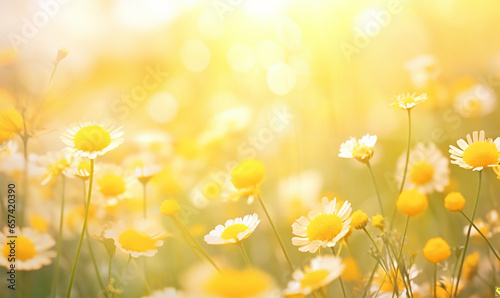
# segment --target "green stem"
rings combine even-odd
[[[389,274],[387,267],[383,261],[382,263],[382,255],[376,243],[372,237],[366,229],[365,226],[363,229],[364,231],[367,235],[371,241],[377,252],[379,256],[377,259],[377,263],[383,268],[387,275],[388,274]]]
[[[500,261],[500,257],[490,242],[487,238],[476,225],[472,222],[470,218],[468,218],[466,214],[461,211],[460,211],[463,216],[468,220],[469,224],[473,226],[477,232],[481,235],[486,242],[490,249],[493,254],[494,254],[498,261]]]
[[[396,290],[398,294],[399,292],[399,288],[398,290],[397,282],[399,270],[400,267],[402,267],[401,264],[401,259],[404,243],[408,227],[410,216],[407,216],[407,218],[403,235],[402,239],[399,253],[396,261],[397,261],[398,266],[397,266],[394,278],[394,290],[393,295]],[[403,281],[405,285],[405,288],[407,288],[406,282],[403,277],[403,280]],[[402,278],[403,276],[403,274],[401,274]]]
[[[407,148],[405,166],[402,182],[400,188],[399,193],[401,193],[403,189],[405,183],[407,172],[409,160],[410,151],[411,141],[411,109],[409,109],[407,110],[408,114],[408,124],[409,122],[408,131],[408,137]]]
[[[458,291],[459,283],[463,266],[469,242],[471,230],[472,228],[472,224],[470,224],[468,230],[462,258],[457,275],[455,290],[454,292],[456,297]],[[480,193],[482,178],[482,170],[480,170],[478,176],[479,176],[478,189],[476,198],[473,210],[471,221],[473,223],[477,209],[478,202]],[[453,290],[452,288],[452,292],[453,294]]]
[[[92,192],[93,179],[94,173],[94,167],[95,161],[94,159],[90,159],[90,170],[89,187],[86,205],[89,206],[89,208],[86,208],[85,213],[84,221],[79,241],[76,255],[73,266],[67,293],[67,298],[70,298],[75,274],[82,245],[84,236],[85,236],[85,232],[87,228],[88,214],[89,213],[91,196]]]
[[[434,263],[433,280],[433,297],[436,298],[437,296],[437,287],[436,289],[437,283],[437,263]]]
[[[363,297],[366,297],[368,291],[371,286],[372,281],[378,267],[379,263],[377,262],[374,267],[374,269],[373,269],[367,284],[365,289],[364,292]]]
[[[252,267],[252,265],[250,261],[249,257],[244,247],[242,242],[239,242],[238,244],[238,248],[239,246],[241,253],[242,251],[242,255],[243,255],[246,262],[249,267]]]
[[[370,174],[372,180],[376,193],[380,208],[381,212],[381,215],[385,217],[385,215],[382,203],[380,194],[378,188],[375,178],[374,174],[373,173],[372,168],[369,162],[369,161],[365,164],[367,164]]]
[[[112,264],[113,256],[111,256],[109,257],[108,272],[108,288],[109,286],[110,284],[111,286],[111,278],[112,268]],[[110,296],[108,292],[108,297]]]
[[[348,298],[347,297],[343,281],[341,277],[339,275],[339,280],[343,294],[344,298]],[[336,255],[335,250],[335,248],[333,247],[331,247],[332,252],[334,256]]]
[[[62,175],[62,194],[61,201],[60,218],[58,235],[57,246],[57,253],[55,263],[55,269],[54,278],[53,293],[52,297],[55,298],[57,294],[58,277],[59,273],[59,262],[61,253],[62,245],[62,238],[63,226],[64,216],[65,194],[65,177],[66,176]]]
[[[86,230],[86,240],[91,258],[98,282],[102,291],[104,292],[106,288],[105,287],[102,281],[94,254],[91,244],[90,238],[88,232],[88,230]]]
[[[148,283],[146,278],[145,278],[144,274],[140,269],[134,259],[132,259],[132,264],[136,269],[139,273],[140,276],[143,281],[147,291],[147,294],[151,293],[151,289]]]
[[[287,253],[282,241],[274,224],[269,214],[261,196],[260,193],[257,193],[257,196],[262,207],[267,217],[276,236],[278,240],[284,255],[292,271],[294,270],[294,268],[290,259]]]
[[[132,257],[130,254],[129,257],[123,269],[122,270],[121,274],[117,282],[117,284],[115,288],[117,290],[118,290],[122,279],[130,262],[132,258]]]
[[[191,241],[195,246],[205,257],[214,267],[219,273],[222,273],[220,269],[201,246],[198,243],[190,233],[186,226],[184,225],[182,221],[177,218],[177,215],[175,215],[171,217],[181,230],[181,232],[184,232],[185,234]]]

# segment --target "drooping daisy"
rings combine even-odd
[[[209,244],[217,245],[222,244],[226,244],[230,243],[235,244],[240,242],[250,236],[254,231],[260,222],[259,216],[255,213],[252,215],[247,215],[243,218],[238,218],[231,220],[226,221],[225,225],[219,225],[213,230],[203,238]]]
[[[73,157],[71,155],[67,150],[63,150],[55,153],[49,153],[45,156],[41,157],[40,161],[45,164],[46,170],[45,175],[44,173],[45,179],[40,183],[45,186],[49,181],[58,176],[62,174],[65,170],[71,166]]]
[[[486,238],[490,238],[494,235],[500,232],[500,221],[498,213],[496,210],[492,210],[486,214],[486,221],[481,218],[474,219],[474,223],[483,234]],[[479,233],[478,233],[476,229],[471,229],[471,237],[481,237]],[[466,235],[468,231],[468,224],[464,229],[464,234]]]
[[[182,292],[177,290],[174,288],[166,288],[164,289],[155,291],[148,296],[144,296],[141,298],[183,298],[185,297],[183,293]]]
[[[127,198],[132,196],[131,191],[134,184],[135,180],[116,165],[106,164],[101,166],[98,174],[96,178],[96,185],[98,189],[99,194],[103,197],[107,204],[112,206],[117,204],[121,199]]]
[[[442,192],[449,183],[449,175],[450,171],[448,165],[448,160],[441,152],[434,143],[424,144],[419,142],[410,153],[408,165],[408,178],[405,183],[404,189],[418,189],[421,193],[428,194],[437,191]],[[406,161],[406,153],[399,157],[397,165],[397,174],[396,178],[399,184],[402,182]]]
[[[116,248],[132,257],[137,258],[141,256],[154,256],[157,252],[159,247],[163,245],[163,239],[167,237],[166,232],[159,230],[155,224],[153,224],[149,221],[142,221],[132,226],[128,227],[122,222],[116,224],[111,228],[104,232],[104,238],[109,239],[113,239],[115,244]]]
[[[415,93],[412,94],[408,93],[406,94],[402,94],[397,96],[396,98],[390,105],[395,108],[400,108],[405,110],[409,110],[411,109],[415,106],[423,102],[427,99],[427,94],[422,94],[418,96],[417,97]]]
[[[300,246],[298,251],[315,253],[319,247],[332,247],[349,232],[351,220],[350,215],[352,210],[349,202],[345,201],[340,209],[335,197],[333,201],[329,201],[325,196],[320,203],[315,204],[306,217],[302,216],[294,222],[292,226],[293,230],[293,234],[300,237],[293,237],[292,240],[293,245]]]
[[[76,156],[87,157],[94,160],[96,157],[116,148],[123,142],[121,127],[114,129],[113,127],[102,124],[87,122],[85,123],[80,123],[77,125],[68,129],[66,133],[61,136],[61,140],[66,144],[71,152]]]
[[[319,256],[311,260],[310,265],[305,267],[304,270],[296,270],[292,276],[293,280],[288,283],[287,287],[283,292],[284,295],[297,294],[309,295],[313,291],[327,285],[339,277],[342,273],[345,267],[340,257],[332,256]]]
[[[451,163],[456,164],[465,169],[471,169],[474,171],[478,170],[479,171],[486,167],[497,167],[500,161],[500,138],[497,137],[494,141],[491,138],[485,139],[485,133],[482,129],[481,131],[474,131],[471,138],[470,134],[467,135],[467,143],[465,140],[461,139],[457,141],[459,148],[450,145]]]
[[[16,264],[16,270],[27,271],[40,269],[43,266],[51,264],[52,260],[56,255],[55,251],[48,250],[56,244],[55,242],[49,234],[42,234],[35,230],[27,227],[18,229],[17,238],[7,238],[9,231],[7,227],[5,227],[2,234],[0,231],[0,265],[10,269],[11,262],[9,261],[10,255],[13,251],[15,255]],[[15,239],[15,246],[12,251],[9,242]]]
[[[368,134],[357,140],[352,137],[345,142],[341,144],[340,150],[339,157],[348,158],[353,158],[359,161],[367,164],[372,157],[374,153],[374,149],[373,148],[377,140],[377,136],[371,136]]]

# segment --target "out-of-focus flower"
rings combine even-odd
[[[37,270],[46,265],[50,265],[53,259],[56,255],[55,251],[48,250],[55,245],[55,242],[49,234],[43,234],[30,228],[18,228],[19,233],[17,235],[14,246],[9,244],[12,240],[6,236],[10,235],[7,227],[5,227],[0,235],[0,265],[9,269],[12,263],[8,260],[9,256],[12,252],[15,254],[16,266],[16,270],[25,271]]]
[[[398,211],[409,216],[414,216],[423,213],[427,208],[428,204],[428,200],[426,195],[421,193],[415,189],[406,190],[402,191],[397,200],[396,205]]]
[[[98,156],[103,155],[107,152],[116,148],[123,142],[121,127],[114,129],[110,126],[89,122],[81,123],[70,128],[61,136],[61,140],[67,145],[69,149],[74,155],[94,159]]]
[[[448,160],[441,152],[434,143],[424,144],[419,142],[410,153],[408,165],[408,178],[403,189],[411,189],[415,188],[424,194],[428,194],[434,191],[442,192],[449,182],[449,173]],[[397,165],[397,172],[399,173],[396,178],[401,184],[406,163],[406,154],[404,154],[399,157]]]
[[[358,282],[361,281],[361,275],[358,264],[354,258],[350,257],[343,259],[343,262],[345,266],[343,271],[341,275],[342,279],[347,282],[354,281]]]
[[[22,115],[18,111],[14,109],[8,109],[0,111],[0,131],[4,134],[17,134],[21,133],[24,129],[24,123]]]
[[[453,295],[452,294],[452,288],[454,292],[456,289],[456,294],[459,295],[462,291],[465,285],[461,282],[459,282],[458,289],[455,288],[456,283],[456,279],[452,278],[454,279],[449,280],[449,279],[445,277],[440,277],[442,278],[438,278],[438,281],[436,285],[436,297],[439,298],[450,298],[455,296]],[[429,295],[433,290],[431,287],[431,291],[429,291]]]
[[[73,206],[65,213],[64,230],[64,236],[67,237],[78,235],[81,231],[81,229],[85,215],[85,206],[82,198],[82,203]],[[105,209],[91,202],[88,214],[88,228],[89,233],[95,233],[102,224],[102,219],[106,214]]]
[[[272,297],[276,289],[274,281],[268,273],[256,268],[238,269],[226,268],[222,268],[220,273],[204,264],[195,266],[189,269],[183,279],[183,284],[187,297],[212,298],[231,298],[235,297],[242,298],[263,298]]]
[[[244,106],[240,106],[236,108],[232,108],[217,114],[212,118],[208,128],[199,138],[199,144],[202,146],[206,146],[210,144],[221,140],[228,135],[240,132],[247,128],[250,122],[252,111],[249,107]]]
[[[353,158],[363,163],[368,163],[372,157],[374,153],[374,147],[377,140],[377,136],[371,136],[368,134],[357,140],[352,137],[345,142],[341,144],[340,149],[339,157],[348,158]]]
[[[381,230],[382,231],[384,231],[385,225],[385,218],[381,215],[377,213],[377,215],[373,216],[371,220],[372,220],[372,225],[377,228]]]
[[[34,214],[29,217],[29,223],[31,227],[40,233],[46,233],[50,224],[50,222],[43,216],[38,214]]]
[[[341,207],[337,204],[336,199],[330,201],[325,196],[320,203],[315,204],[306,217],[302,216],[294,222],[292,226],[293,230],[293,234],[300,237],[293,237],[292,240],[293,245],[300,246],[298,251],[315,253],[319,247],[334,247],[336,243],[340,240],[349,232],[351,220],[350,215],[352,210],[350,203],[346,201]]]
[[[483,234],[485,237],[490,238],[494,235],[500,232],[500,219],[497,210],[490,210],[486,215],[486,222],[481,218],[474,219],[474,223]],[[471,237],[481,237],[479,233],[475,229],[471,229]],[[468,224],[467,227],[464,227],[464,234],[467,234],[468,228]]]
[[[332,256],[319,256],[311,260],[310,265],[305,267],[304,270],[296,270],[292,276],[293,280],[289,282],[286,288],[282,293],[286,295],[291,294],[301,294],[306,295],[311,294],[311,292],[327,285],[339,277],[342,273],[345,267],[340,257]]]
[[[447,242],[441,237],[432,238],[427,241],[423,249],[423,254],[427,260],[433,263],[438,263],[443,261],[447,259],[451,254],[451,250]]]
[[[351,227],[353,227],[356,229],[363,229],[366,225],[368,221],[368,217],[366,213],[365,214],[362,210],[358,210],[354,212],[353,212],[351,216],[352,221],[351,222]]]
[[[478,117],[487,115],[491,113],[495,110],[497,102],[497,98],[494,92],[489,88],[481,84],[477,84],[464,91],[456,95],[454,107],[459,114],[463,117],[467,118],[472,117]]]
[[[467,135],[467,142],[461,138],[457,142],[459,148],[450,145],[451,163],[456,164],[465,169],[471,169],[474,171],[479,170],[479,171],[486,167],[495,167],[499,165],[500,159],[500,138],[497,137],[494,141],[491,138],[485,139],[485,132],[481,130],[480,132],[474,131],[471,138],[470,134]]]
[[[219,225],[213,230],[203,238],[209,244],[215,244],[213,245],[233,243],[232,244],[238,243],[250,236],[254,231],[260,222],[257,213],[252,215],[247,215],[243,218],[238,218],[231,220],[226,221],[225,225]]]
[[[440,68],[438,64],[437,58],[433,55],[426,54],[428,55],[420,55],[410,60],[405,63],[405,68],[410,72],[410,78],[412,82],[417,88],[422,89],[426,89],[431,81],[436,79],[440,72]]]
[[[253,187],[257,187],[261,183],[265,176],[265,168],[262,162],[254,159],[247,159],[236,166],[231,172],[231,180],[233,184],[236,189],[241,189]]]
[[[45,185],[54,178],[58,176],[63,174],[63,172],[71,166],[73,157],[68,151],[64,150],[54,153],[48,153],[47,155],[40,158],[40,161],[45,164],[46,172],[44,175],[45,177],[41,184]]]
[[[105,200],[107,205],[116,205],[119,200],[126,198],[132,197],[131,190],[135,181],[135,180],[116,165],[107,164],[101,166],[98,174],[96,178],[96,184],[98,188],[99,193]]]
[[[164,289],[155,291],[148,296],[144,296],[141,298],[183,298],[185,297],[183,293],[181,291],[177,290],[174,288],[166,288]]]
[[[444,202],[445,208],[450,211],[454,212],[458,212],[462,210],[464,208],[466,201],[462,194],[458,192],[451,192],[445,197]]]
[[[378,297],[387,298],[391,297],[395,288],[400,297],[406,297],[408,293],[407,292],[401,271],[402,270],[397,270],[397,278],[395,269],[389,269],[387,274],[380,266],[376,272],[374,276],[370,291],[373,293],[378,293],[376,296]],[[416,276],[422,271],[413,266],[408,269],[408,276],[411,284],[411,288],[414,292],[418,287],[413,281],[416,277]],[[394,268],[398,267],[394,260]]]
[[[113,226],[110,222],[107,224],[103,225],[99,231],[93,234],[94,237],[104,245],[108,254],[110,258],[114,256],[116,251],[116,246],[113,239],[106,238],[105,236],[105,232]]]
[[[91,170],[90,167],[90,163],[88,160],[84,160],[80,158],[74,158],[72,164],[68,167],[64,169],[64,174],[68,177],[74,178],[78,178],[82,180],[86,180],[89,179]],[[94,172],[97,172],[99,167],[95,165],[94,170]]]
[[[142,222],[132,227],[128,227],[123,223],[118,223],[104,232],[104,238],[109,239],[113,239],[116,247],[122,252],[131,256],[132,257],[137,258],[141,256],[154,256],[157,252],[159,247],[163,246],[163,239],[168,235],[163,231],[159,231],[158,227],[153,227],[150,223]]]
[[[466,257],[464,261],[462,270],[462,274],[466,281],[471,282],[477,274],[478,272],[479,258],[480,256],[478,252],[473,252],[475,253],[470,254]]]
[[[282,207],[285,211],[287,222],[293,223],[295,219],[300,217],[302,214],[306,213],[310,206],[314,204],[320,196],[323,183],[322,175],[316,171],[309,170],[301,172],[299,175],[290,176],[286,178],[282,179],[278,182],[278,196]]]
[[[180,206],[176,199],[167,199],[162,202],[160,207],[160,211],[163,215],[168,216],[173,216],[176,214],[180,211]]]
[[[65,48],[59,48],[55,59],[53,62],[53,64],[57,64],[66,57],[69,53],[69,51]]]
[[[413,94],[408,93],[406,94],[402,94],[397,96],[396,98],[390,105],[395,108],[399,108],[405,110],[409,110],[411,109],[417,105],[423,102],[427,99],[427,95],[426,94],[422,94],[418,96],[417,97],[415,93]]]
[[[134,176],[140,183],[145,184],[155,175],[161,171],[161,167],[158,165],[156,163],[154,155],[151,153],[142,153],[127,157],[123,163],[124,167],[132,171]]]

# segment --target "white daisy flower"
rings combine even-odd
[[[129,198],[133,196],[132,190],[133,186],[137,183],[133,177],[129,175],[119,167],[115,165],[111,164],[105,164],[100,167],[98,175],[96,177],[95,182],[98,189],[98,192],[104,200],[106,204],[112,206],[117,204],[121,199]]]
[[[218,245],[221,244],[229,244],[227,243],[235,244],[240,242],[250,236],[254,231],[260,222],[256,213],[252,215],[247,215],[243,218],[237,218],[233,220],[227,220],[224,226],[220,225],[216,226],[215,229],[205,236],[204,239],[208,244]]]
[[[340,257],[332,256],[319,256],[311,260],[310,265],[305,267],[304,270],[296,270],[292,276],[293,280],[288,283],[287,287],[282,293],[286,295],[297,294],[308,295],[313,291],[327,285],[339,277],[342,273],[345,267]]]
[[[499,165],[500,159],[500,138],[497,137],[494,141],[491,138],[485,139],[485,133],[482,129],[480,132],[474,131],[471,138],[470,134],[467,135],[467,141],[461,139],[456,142],[460,148],[450,145],[451,163],[456,164],[465,169],[471,169],[474,171],[479,170],[479,171],[486,167],[495,167]]]
[[[409,158],[407,179],[405,183],[404,189],[418,189],[421,193],[428,194],[437,191],[442,192],[449,183],[449,161],[441,152],[434,143],[424,144],[419,142],[411,152]],[[396,177],[398,183],[401,183],[405,167],[406,159],[406,154],[402,154],[398,159],[397,168],[398,175]]]
[[[88,122],[84,123],[80,123],[77,125],[68,129],[66,133],[61,136],[61,140],[67,145],[72,154],[76,156],[87,157],[94,160],[96,157],[104,154],[109,151],[114,149],[120,145],[123,141],[121,127],[114,129],[110,126]]]
[[[351,220],[350,215],[352,211],[351,204],[346,201],[340,209],[336,201],[336,197],[333,201],[329,201],[325,196],[320,203],[315,204],[306,217],[302,216],[294,222],[292,226],[293,230],[293,234],[300,237],[292,237],[292,245],[300,246],[298,251],[315,253],[319,247],[334,247],[336,243],[340,240],[349,232]]]
[[[4,226],[3,233],[0,232],[0,266],[10,269],[11,262],[9,260],[12,251],[15,254],[16,270],[27,271],[40,269],[42,266],[51,265],[52,259],[56,256],[56,252],[48,249],[53,247],[56,243],[49,234],[43,234],[31,228],[18,228],[18,233],[16,238],[6,238],[11,235],[8,228]],[[15,241],[15,247],[11,250],[10,241]]]
[[[49,182],[54,178],[62,174],[66,169],[70,167],[73,161],[73,157],[67,150],[64,150],[54,153],[51,152],[44,156],[40,157],[40,162],[45,165],[46,170],[44,175],[44,179],[41,183],[41,185],[45,185]]]
[[[405,110],[409,110],[413,108],[415,106],[427,100],[427,94],[422,94],[418,96],[417,97],[415,93],[411,94],[409,93],[405,94],[397,95],[396,99],[389,105],[395,108],[400,108]]]
[[[128,227],[122,222],[116,224],[104,232],[104,238],[109,239],[113,239],[117,249],[135,258],[142,256],[154,256],[157,252],[159,247],[163,245],[163,239],[167,237],[167,233],[163,231],[160,231],[156,224],[154,224],[150,221],[141,221],[134,225],[135,226]]]
[[[353,158],[361,162],[367,163],[372,157],[374,152],[373,148],[377,140],[377,136],[371,136],[368,134],[357,140],[351,137],[351,138],[345,142],[341,144],[340,150],[339,157],[348,158]]]
[[[374,293],[378,293],[376,297],[389,298],[393,297],[394,285],[396,270],[391,268],[388,274],[380,267],[379,267],[373,279],[370,290]],[[407,293],[402,275],[400,270],[398,270],[397,277],[396,287],[399,294],[398,297],[407,297]],[[412,266],[409,270],[408,275],[410,281],[411,287],[413,291],[417,291],[418,287],[413,281],[418,275],[421,271],[416,266]],[[393,263],[393,268],[397,268],[397,262],[393,261],[388,261],[387,264],[391,262]]]

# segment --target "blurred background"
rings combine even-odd
[[[291,224],[324,195],[350,201],[355,209],[362,209],[371,217],[379,210],[367,167],[360,163],[338,157],[340,144],[352,136],[359,138],[368,133],[379,136],[372,164],[387,210],[392,211],[399,186],[395,179],[396,161],[405,150],[408,131],[406,111],[392,109],[389,104],[397,95],[405,93],[427,93],[429,99],[412,111],[412,145],[420,141],[434,142],[447,158],[448,146],[472,131],[484,129],[487,137],[500,137],[500,121],[497,105],[500,78],[500,1],[431,0],[349,1],[222,0],[196,1],[129,0],[71,1],[66,0],[12,1],[0,1],[0,110],[13,109],[24,112],[32,135],[29,145],[33,163],[28,213],[41,208],[53,228],[57,223],[57,181],[39,187],[43,170],[36,157],[65,148],[59,136],[75,122],[98,121],[113,122],[125,131],[124,144],[99,160],[124,166],[140,154],[151,154],[162,170],[151,182],[150,213],[160,218],[159,203],[166,198],[175,198],[183,202],[186,221],[200,241],[212,228],[228,219],[261,211],[256,204],[248,206],[245,200],[229,204],[225,199],[231,194],[229,172],[239,162],[250,157],[262,160],[268,172],[261,191],[279,225],[289,251],[298,264],[306,264],[310,258],[291,245]],[[430,210],[409,232],[409,241],[419,247],[430,236],[448,233],[451,246],[462,244],[461,218],[445,212],[441,202],[446,192],[457,189],[472,198],[476,190],[475,176],[457,166],[451,166],[451,182],[444,193],[429,194]],[[260,223],[267,232],[256,233],[247,246],[256,264],[271,272],[281,287],[290,277],[267,264],[282,256],[261,242],[271,237],[268,221]],[[150,268],[151,272],[182,272],[197,259],[182,250],[183,244],[168,238],[158,254],[163,261]],[[498,181],[492,171],[487,171],[482,194],[484,202],[477,213],[482,216],[493,207],[498,208]],[[107,206],[102,221],[134,216],[140,191],[117,205]],[[371,258],[364,253],[368,239],[352,235],[352,248],[361,263]],[[170,273],[153,277],[151,284],[157,286],[180,286],[180,277]],[[50,293],[50,280],[34,273],[30,277],[42,291]],[[10,179],[16,179],[16,162],[3,162],[1,170]],[[70,52],[59,64],[50,83],[56,55],[61,46]],[[213,254],[232,253],[232,248],[208,247]],[[78,180],[69,201],[80,202]],[[167,219],[162,219],[169,232],[176,230]],[[360,268],[363,276],[372,268]],[[17,137],[17,150],[21,152],[22,145]],[[73,244],[77,236],[68,235]]]

